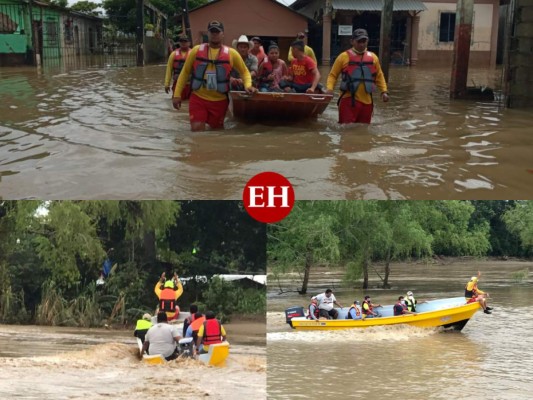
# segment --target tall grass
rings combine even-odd
[[[512,273],[512,279],[517,283],[521,283],[528,279],[529,275],[529,268],[525,268],[524,270],[517,271]]]

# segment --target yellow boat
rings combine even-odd
[[[209,346],[208,353],[199,355],[198,360],[203,362],[209,365],[216,366],[225,366],[225,361],[229,355],[229,343],[226,341],[218,344],[213,344]]]
[[[425,328],[443,327],[447,329],[461,331],[470,318],[478,311],[482,308],[478,302],[467,304],[464,297],[451,298],[429,301],[426,303],[417,305],[417,315],[407,314],[399,316],[393,316],[393,305],[373,309],[382,315],[380,317],[355,320],[351,319],[345,319],[349,308],[336,309],[340,312],[338,319],[334,320],[319,319],[318,321],[309,319],[303,316],[303,307],[293,307],[286,310],[287,323],[293,328],[297,330],[332,330],[356,328],[366,328],[374,326],[380,326],[404,324]]]

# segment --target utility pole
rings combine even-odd
[[[137,8],[136,19],[137,25],[136,34],[137,58],[136,62],[137,66],[144,66],[144,0],[137,0]]]
[[[384,0],[381,15],[380,38],[379,58],[380,60],[382,70],[386,81],[388,82],[389,73],[391,40],[391,31],[393,15],[393,0]]]
[[[451,80],[450,95],[451,99],[465,98],[467,93],[467,82],[469,59],[471,38],[474,6],[474,0],[457,0],[454,46],[453,63]]]
[[[192,41],[192,34],[190,26],[189,16],[188,5],[188,1],[186,0],[181,0],[182,15],[183,21],[183,29],[185,33],[191,42],[191,45],[195,45]]]

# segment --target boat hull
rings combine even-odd
[[[409,314],[398,316],[387,316],[376,318],[368,318],[364,320],[339,319],[335,320],[323,320],[315,321],[300,317],[291,319],[290,324],[294,329],[301,330],[332,330],[356,328],[366,328],[376,326],[384,326],[405,324],[422,328],[429,328],[442,327],[453,330],[461,330],[475,313],[482,308],[477,302],[472,304],[456,305],[452,307],[418,313],[417,315]]]
[[[288,122],[294,122],[311,118],[315,118],[324,111],[333,97],[331,94],[306,94],[278,92],[255,93],[251,95],[241,91],[229,91],[230,105],[230,109],[234,117],[249,122],[254,122],[258,121],[276,123],[279,121]]]
[[[225,365],[225,361],[229,355],[229,343],[227,341],[217,344],[213,344],[209,346],[208,353],[199,355],[198,357],[199,361],[203,362],[206,364],[214,366],[218,366],[220,367]]]

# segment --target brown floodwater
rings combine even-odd
[[[172,398],[197,399],[208,397],[214,399],[243,398],[266,399],[266,389],[265,322],[236,321],[225,325],[231,347],[230,354],[223,368],[209,367],[195,360],[176,360],[160,366],[147,365],[139,361],[137,345],[131,331],[55,327],[0,325],[0,399],[107,399],[141,400],[158,397],[164,393],[171,394]]]
[[[91,199],[100,198],[157,199],[240,199],[243,186],[254,174],[269,170],[281,173],[291,180],[299,199],[506,199],[533,197],[533,137],[531,133],[532,112],[503,109],[498,101],[449,101],[450,70],[392,67],[389,84],[391,100],[388,104],[377,101],[372,125],[338,125],[335,100],[317,120],[282,126],[258,124],[246,124],[227,118],[225,131],[192,133],[189,127],[187,105],[179,112],[172,108],[169,96],[163,92],[164,65],[142,68],[107,68],[70,71],[39,70],[32,68],[1,68],[0,74],[0,198]],[[471,70],[468,82],[499,89],[501,81],[501,70]],[[322,68],[323,81],[329,70]]]
[[[519,283],[514,280],[513,273],[527,269],[533,271],[533,262],[505,262],[469,261],[438,264],[406,264],[393,266],[391,277],[392,290],[375,289],[379,281],[373,278],[370,290],[352,289],[341,286],[342,273],[335,271],[314,271],[309,296],[300,296],[294,292],[279,293],[273,285],[269,285],[267,329],[268,399],[323,399],[327,398],[372,400],[377,399],[522,399],[531,397],[533,364],[533,275]],[[461,296],[465,284],[479,268],[483,273],[478,287],[490,293],[493,315],[477,312],[461,332],[442,332],[437,329],[427,329],[405,326],[369,328],[365,330],[315,331],[294,331],[285,323],[283,311],[287,306],[298,305],[307,306],[307,299],[329,287],[333,288],[338,301],[345,307],[368,292],[374,303],[391,304],[408,290],[413,290],[419,300]],[[283,290],[296,289],[297,278],[291,277],[282,281]]]

